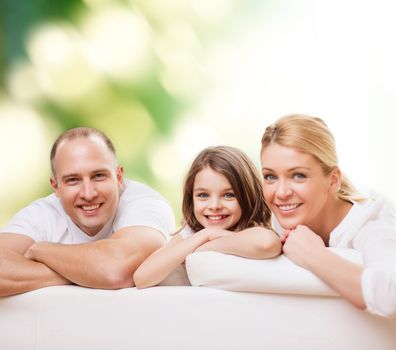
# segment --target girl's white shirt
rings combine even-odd
[[[193,234],[194,234],[194,233],[191,228],[187,225],[185,225],[179,232],[180,236],[184,239],[188,238],[189,237]]]

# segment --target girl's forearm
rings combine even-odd
[[[208,235],[204,231],[201,235],[199,232],[186,239],[180,237],[176,238],[176,242],[171,242],[166,246],[156,251],[143,262],[136,271],[133,276],[135,285],[138,288],[145,288],[157,285],[162,281],[176,268],[185,261],[187,255],[191,254],[194,250],[203,244],[208,241]]]
[[[263,259],[278,256],[281,252],[282,246],[279,237],[273,232],[263,228],[257,227],[255,228],[251,228],[212,240],[206,243],[197,249],[197,251],[201,251],[208,250],[245,257],[253,259]]]

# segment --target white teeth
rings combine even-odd
[[[208,219],[216,221],[214,220],[220,220],[224,218],[226,216],[224,215],[218,215],[216,216],[208,216],[207,215]]]
[[[88,211],[94,210],[98,208],[99,206],[99,204],[95,204],[95,205],[86,206],[82,206],[82,209]]]
[[[281,210],[285,211],[289,211],[294,209],[298,207],[301,204],[288,204],[286,205],[278,205],[278,208]]]

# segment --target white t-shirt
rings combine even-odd
[[[396,217],[388,203],[380,199],[375,200],[368,200],[362,203],[354,203],[352,207],[348,213],[338,226],[330,233],[329,244],[330,247],[348,248],[356,249],[362,253],[364,269],[362,276],[362,292],[368,311],[372,313],[387,317],[396,318]],[[279,232],[280,225],[274,221],[275,229]]]
[[[191,228],[187,225],[185,225],[179,232],[180,236],[184,239],[185,239],[189,237],[194,234],[194,233]]]
[[[120,197],[119,206],[115,215],[96,235],[91,237],[78,228],[66,213],[63,208],[58,198],[53,194],[35,201],[18,212],[11,220],[8,225],[0,230],[0,232],[7,233],[17,233],[26,235],[32,238],[35,242],[46,241],[55,243],[72,244],[83,243],[97,240],[109,237],[113,233],[124,227],[133,226],[144,226],[153,228],[161,232],[168,239],[170,233],[174,231],[175,227],[174,215],[171,207],[167,201],[157,192],[146,185],[137,182],[124,179],[124,189]]]

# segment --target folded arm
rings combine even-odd
[[[82,244],[68,245],[45,242],[36,243],[27,250],[25,256],[35,261],[43,263],[61,275],[78,285],[94,288],[113,289],[130,287],[134,286],[132,277],[134,272],[146,257],[165,243],[165,239],[160,232],[152,228],[141,226],[130,226],[122,229],[113,234],[110,238]]]
[[[396,319],[396,239],[394,235],[380,239],[374,239],[377,235],[371,235],[371,242],[364,247],[363,252],[365,267],[362,274],[362,290],[367,309],[371,313],[389,318]]]
[[[217,238],[218,239],[211,240],[200,246],[196,251],[207,251],[205,250],[215,251],[227,254],[231,254],[253,259],[263,259],[278,256],[282,250],[282,245],[280,239],[273,231],[260,227],[253,227],[237,232]]]
[[[337,255],[326,248],[322,239],[307,227],[300,225],[296,229],[289,232],[285,240],[283,251],[286,256],[295,263],[312,272],[352,304],[361,310],[367,308],[362,293],[361,280],[363,267],[347,260]]]
[[[23,256],[24,252],[35,242],[30,237],[18,234],[4,233],[0,235],[0,297],[18,294],[49,286],[70,284],[72,283],[42,263],[31,261]]]
[[[141,288],[145,288],[157,285],[161,282],[177,267],[185,261],[187,255],[191,254],[193,252],[200,246],[210,240],[215,238],[206,228],[194,234],[184,240],[180,234],[176,235],[166,246],[156,251],[140,265],[133,276],[136,287]],[[227,234],[227,231],[223,231],[225,232],[220,234]]]

